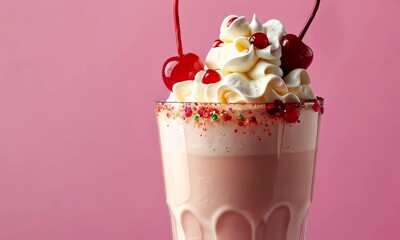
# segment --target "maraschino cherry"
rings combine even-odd
[[[280,42],[282,47],[281,67],[285,75],[286,75],[291,71],[297,68],[307,69],[310,65],[313,59],[313,53],[311,49],[305,44],[304,44],[302,40],[304,36],[312,22],[318,10],[320,4],[320,0],[316,0],[313,10],[309,18],[298,37],[293,34],[288,34],[283,37]]]
[[[202,82],[204,84],[210,84],[219,82],[221,79],[220,74],[214,70],[212,69],[207,69],[203,77]]]
[[[269,41],[267,36],[266,35],[266,34],[260,32],[256,32],[250,37],[249,42],[254,45],[254,47],[258,48],[259,49],[263,49],[269,46]]]
[[[310,65],[313,59],[313,52],[308,46],[304,44],[300,38],[293,34],[286,34],[281,40],[282,52],[281,63],[281,67],[285,74],[287,74],[296,68],[300,68],[307,69]]]
[[[167,59],[163,65],[162,72],[162,77],[165,84],[170,91],[172,91],[173,84],[187,80],[193,80],[197,72],[204,69],[204,65],[200,59],[196,54],[191,53],[183,54],[180,25],[179,18],[179,10],[178,6],[179,4],[179,0],[175,0],[174,5],[174,15],[176,36],[178,56],[170,57],[172,58]]]

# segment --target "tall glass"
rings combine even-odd
[[[278,104],[223,104],[201,103],[157,103],[156,110],[161,148],[168,208],[170,212],[173,236],[175,240],[305,240],[308,212],[312,198],[319,124],[323,102],[321,98],[316,101],[290,105],[286,104],[273,108]],[[299,119],[293,123],[293,117],[300,113]]]

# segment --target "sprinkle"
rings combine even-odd
[[[242,122],[244,121],[244,117],[241,115],[239,115],[239,121]]]
[[[212,120],[214,121],[218,120],[218,116],[215,112],[212,116]]]
[[[195,116],[194,117],[194,121],[198,121],[199,120],[199,116],[197,115]]]
[[[220,112],[218,109],[214,108],[213,110],[212,108],[212,113],[219,114]]]
[[[224,115],[224,120],[227,121],[228,121],[232,120],[232,116],[226,113],[224,113],[223,117]]]
[[[191,108],[186,108],[184,112],[184,116],[187,118],[191,117],[193,112]]]
[[[314,103],[312,107],[312,108],[315,112],[319,112],[320,110],[320,105],[317,101],[315,102]]]

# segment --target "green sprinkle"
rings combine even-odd
[[[195,116],[194,117],[194,121],[198,121],[199,120],[199,116],[197,115]]]
[[[239,115],[239,121],[244,121],[244,117],[241,115]]]
[[[218,119],[218,115],[214,113],[212,116],[212,120],[215,121]]]

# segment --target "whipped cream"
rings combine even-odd
[[[215,70],[220,74],[221,78],[219,82],[208,84],[201,83],[206,71],[201,71],[197,73],[194,80],[190,80],[184,81],[174,84],[172,91],[167,101],[172,102],[207,102],[230,103],[261,103],[272,102],[275,100],[280,100],[287,103],[303,101],[309,99],[315,99],[315,96],[310,87],[310,77],[306,70],[301,68],[295,69],[283,77],[284,73],[280,67],[282,52],[280,41],[286,34],[283,24],[279,21],[274,19],[261,24],[254,15],[251,23],[249,24],[246,18],[233,15],[230,15],[223,20],[220,30],[220,34],[219,39],[224,42],[217,47],[213,47],[209,52],[206,58],[206,68]],[[249,37],[258,32],[266,34],[270,45],[263,49],[259,49],[249,42]],[[237,18],[229,26],[228,23],[232,18]]]

